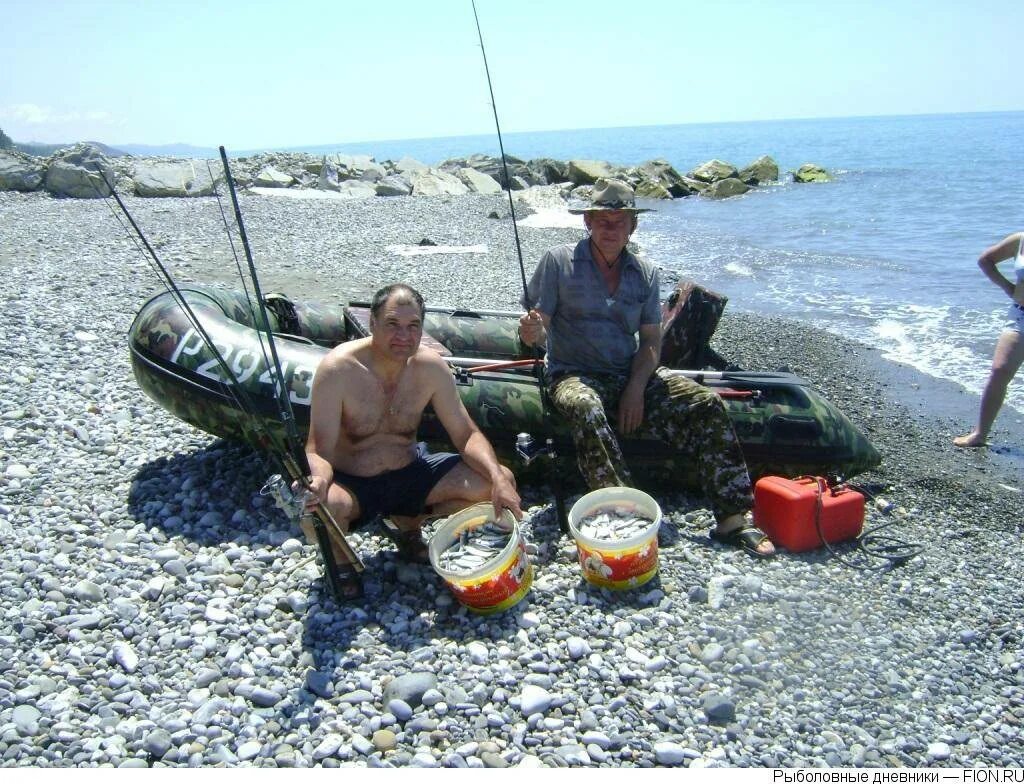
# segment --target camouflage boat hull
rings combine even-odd
[[[273,392],[272,375],[255,326],[257,321],[242,293],[207,287],[187,287],[181,291],[230,370],[231,381],[193,323],[168,293],[158,294],[142,307],[128,333],[134,375],[143,391],[173,415],[215,436],[244,441],[262,449],[283,448],[285,438]],[[561,418],[542,405],[539,383],[531,368],[505,368],[477,371],[473,367],[529,358],[517,339],[517,314],[430,308],[425,322],[426,331],[448,355],[463,402],[502,458],[523,481],[553,473],[575,478],[573,444]],[[879,464],[879,453],[846,417],[802,379],[789,373],[681,371],[722,393],[753,476],[835,473],[848,477]],[[312,381],[320,361],[332,345],[366,335],[366,305],[334,306],[292,302],[270,296],[271,326],[280,335],[275,343],[298,426],[304,438],[308,425]],[[690,489],[699,486],[692,469],[660,442],[624,438],[622,447],[636,475]],[[548,460],[524,461],[515,444],[519,433],[530,433],[537,444],[549,443],[563,465],[553,467]],[[449,449],[442,426],[428,409],[421,425],[420,438]]]

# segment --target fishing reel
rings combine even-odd
[[[516,435],[515,450],[526,467],[538,457],[545,457],[552,461],[558,458],[553,437],[546,438],[543,444],[528,433],[523,432]],[[548,482],[555,500],[555,511],[560,530],[565,534],[569,533],[566,511],[566,493],[564,485],[557,471],[552,471],[550,465],[547,474]]]
[[[293,490],[290,483],[280,474],[272,474],[258,493],[262,496],[272,498],[276,507],[282,510],[290,519],[297,520],[302,517],[305,511],[307,501],[313,497],[313,493],[308,489],[303,488],[297,492]]]
[[[535,459],[542,456],[557,457],[554,447],[554,439],[548,438],[543,445],[530,434],[524,432],[518,434],[516,438],[515,447],[516,452],[523,461],[525,465],[529,465]]]

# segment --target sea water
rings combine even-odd
[[[780,183],[723,201],[689,198],[652,204],[658,211],[644,215],[635,239],[648,259],[729,296],[729,309],[790,317],[858,340],[880,349],[884,356],[979,393],[987,377],[993,349],[1010,300],[983,276],[975,263],[980,252],[1011,232],[1024,230],[1024,112],[1012,112],[656,126],[505,134],[504,143],[509,156],[600,159],[627,166],[662,157],[684,173],[706,160],[720,158],[741,168],[763,154],[772,155],[783,172]],[[489,135],[343,145],[331,149],[372,154],[379,160],[410,155],[432,165],[448,157],[474,153],[497,154],[497,138]],[[825,167],[836,179],[830,184],[795,185],[786,173],[809,161]],[[1011,385],[1006,404],[1024,413],[1024,382],[1019,378]]]

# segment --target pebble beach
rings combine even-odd
[[[866,527],[889,523],[888,533],[925,550],[898,568],[856,571],[822,550],[760,561],[709,540],[711,515],[697,496],[661,493],[660,575],[637,591],[611,592],[583,582],[573,542],[561,536],[545,487],[524,487],[525,531],[536,576],[527,598],[502,614],[478,618],[459,606],[431,567],[403,563],[390,542],[372,529],[350,537],[367,564],[365,602],[338,607],[326,587],[317,554],[289,519],[258,492],[272,469],[250,448],[215,439],[172,417],[141,393],[132,375],[125,337],[136,311],[163,286],[104,202],[0,191],[0,356],[4,370],[0,412],[0,765],[19,766],[501,767],[680,766],[692,767],[1024,766],[1024,586],[1021,579],[1024,427],[1011,411],[999,420],[1007,450],[957,451],[950,442],[976,415],[977,398],[949,389],[920,393],[931,382],[863,345],[792,322],[727,309],[711,345],[734,363],[751,371],[787,368],[807,378],[863,430],[884,456],[881,467],[855,480],[890,505],[869,503]],[[522,288],[506,195],[299,200],[243,193],[242,209],[264,292],[341,303],[399,279],[418,288],[429,303],[514,310]],[[216,199],[124,199],[176,281],[239,285]],[[527,275],[546,247],[582,237],[580,228],[519,228]],[[483,246],[472,254],[406,255],[395,250],[426,239],[438,246]]]

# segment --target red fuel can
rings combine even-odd
[[[776,544],[792,552],[802,552],[812,550],[822,546],[815,520],[818,506],[819,484],[815,478],[806,477],[792,480],[776,476],[765,476],[755,484],[753,516],[755,524]],[[820,523],[821,533],[827,542],[836,543],[857,537],[862,531],[864,516],[864,495],[854,490],[843,487],[833,491],[822,482],[823,490],[821,502]]]

